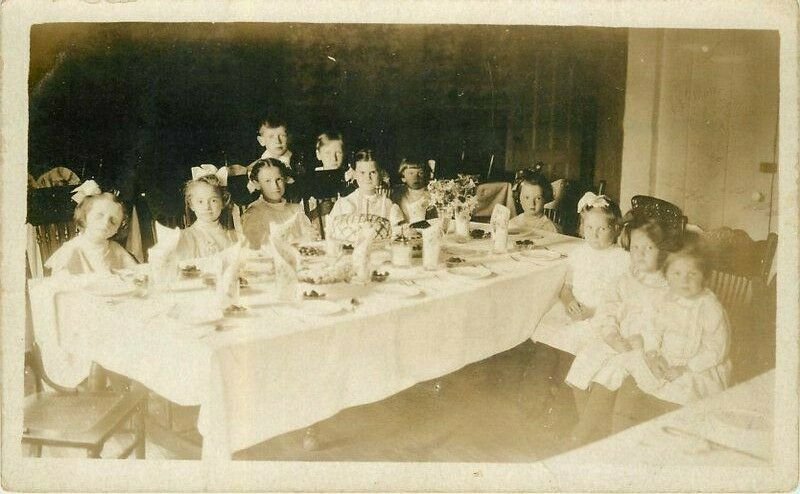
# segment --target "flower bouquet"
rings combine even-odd
[[[456,179],[438,180],[432,180],[428,185],[428,190],[431,198],[431,202],[436,208],[444,229],[446,220],[454,217],[457,223],[468,225],[470,217],[478,204],[476,192],[477,186],[472,176],[459,174]],[[468,234],[468,232],[460,232],[460,234]]]

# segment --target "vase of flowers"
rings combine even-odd
[[[432,205],[436,207],[444,232],[450,219],[455,219],[457,234],[469,236],[469,219],[477,206],[476,183],[471,176],[459,174],[456,179],[436,180],[431,180],[428,185]]]

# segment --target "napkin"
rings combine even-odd
[[[177,276],[177,270],[178,266],[174,256],[180,237],[180,230],[165,227],[156,222],[155,223],[156,238],[158,239],[157,244],[150,248],[148,252],[148,262],[151,272],[151,276],[155,284],[160,286],[168,283],[174,280]]]
[[[295,217],[281,224],[271,223],[270,228],[271,233],[268,241],[272,250],[276,278],[277,292],[279,300],[288,301],[292,301],[296,298],[297,275],[298,259],[299,253],[288,241],[289,234],[295,222]]]
[[[157,243],[150,249],[151,251],[155,249],[165,252],[170,252],[174,251],[178,244],[180,237],[180,230],[177,228],[172,229],[164,226],[157,222],[155,222],[155,228]]]
[[[493,251],[499,253],[506,252],[507,248],[508,234],[508,226],[511,213],[509,208],[501,204],[496,204],[492,212],[490,223],[492,225]]]
[[[438,222],[432,222],[431,226],[421,230],[423,242],[423,266],[427,269],[435,269],[438,267],[439,257],[441,246],[441,229]]]
[[[231,246],[214,256],[216,261],[216,273],[217,277],[216,288],[216,295],[219,308],[223,310],[232,305],[238,305],[239,299],[239,271],[245,260],[245,253],[243,249],[244,239]]]
[[[364,282],[369,281],[370,277],[369,266],[369,246],[376,236],[376,230],[370,225],[362,225],[358,233],[354,247],[352,258],[353,267],[356,280]]]

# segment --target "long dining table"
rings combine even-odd
[[[213,291],[197,280],[186,280],[165,290],[117,294],[97,293],[90,282],[77,277],[32,280],[30,287],[34,331],[49,375],[57,384],[74,385],[86,376],[92,362],[132,379],[180,406],[200,406],[197,429],[203,437],[203,458],[232,458],[233,453],[284,433],[312,425],[344,409],[384,399],[415,384],[439,377],[514,347],[529,338],[540,319],[553,304],[567,272],[565,257],[580,240],[552,233],[532,231],[527,234],[538,248],[565,255],[557,258],[527,255],[514,241],[526,236],[511,236],[509,253],[491,254],[491,239],[468,240],[445,237],[439,270],[426,270],[419,264],[401,268],[385,263],[388,255],[375,256],[376,268],[390,273],[385,281],[364,284],[344,283],[316,286],[328,303],[320,309],[319,301],[279,302],[274,281],[253,282],[241,292],[240,304],[247,310],[213,323],[192,320],[194,314],[202,313],[211,302]],[[473,272],[446,268],[445,259],[458,255],[477,270]],[[337,303],[342,310],[331,309]]]

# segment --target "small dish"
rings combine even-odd
[[[371,276],[371,280],[374,282],[382,282],[386,280],[389,276],[389,273],[387,272],[372,271]]]
[[[240,305],[232,304],[224,309],[223,312],[225,316],[237,317],[245,315],[248,310],[247,307]]]
[[[456,256],[451,256],[446,259],[445,263],[448,268],[452,268],[456,267],[463,266],[466,261],[464,258]]]

